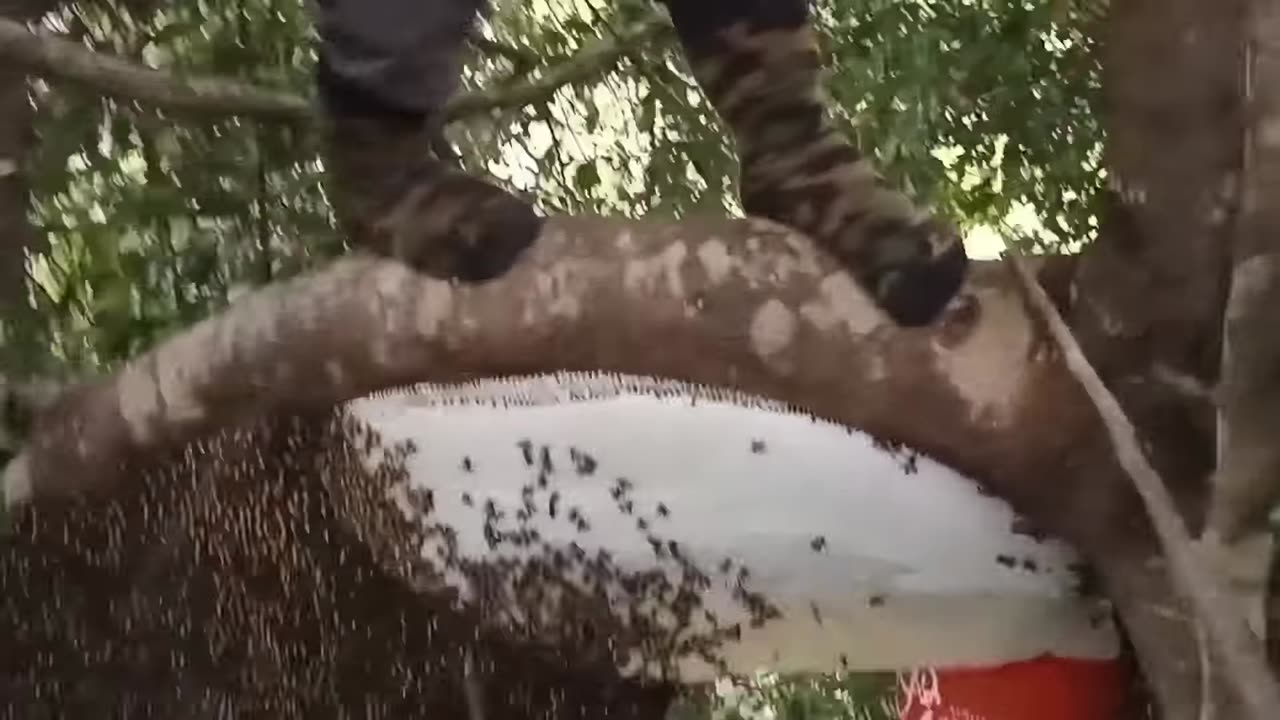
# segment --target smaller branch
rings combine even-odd
[[[540,59],[536,54],[523,49],[515,47],[506,43],[485,37],[477,32],[471,35],[468,40],[470,44],[482,53],[506,58],[516,70],[525,70],[535,67],[539,64]]]
[[[182,78],[137,64],[116,56],[93,51],[74,41],[31,31],[26,25],[0,17],[0,58],[24,66],[45,77],[86,85],[105,95],[152,104],[174,110],[210,112],[214,110],[229,114],[244,114],[280,120],[305,120],[313,114],[309,101],[299,96],[222,79],[199,77]]]
[[[1148,461],[1138,442],[1136,431],[1117,400],[1105,386],[1051,300],[1017,254],[1011,252],[1005,256],[1036,312],[1043,320],[1063,355],[1066,364],[1093,402],[1109,434],[1120,464],[1130,476],[1148,512],[1179,589],[1189,600],[1219,659],[1224,665],[1252,720],[1270,720],[1280,706],[1280,688],[1270,673],[1262,646],[1249,632],[1246,625],[1215,576],[1208,571],[1193,550],[1193,541],[1163,481]]]
[[[539,76],[531,79],[497,86],[491,89],[456,95],[446,108],[446,118],[450,120],[519,107],[548,100],[561,88],[570,84],[589,80],[616,65],[620,58],[640,45],[663,36],[672,28],[665,16],[655,13],[649,17],[629,24],[618,31],[616,35],[598,39],[585,45],[578,53],[562,62],[549,67]]]
[[[24,24],[0,17],[0,60],[14,63],[44,77],[79,84],[107,96],[144,103],[169,110],[219,115],[244,115],[269,120],[307,124],[315,123],[316,115],[312,101],[300,95],[217,77],[180,76],[90,49],[77,42],[31,30]],[[548,67],[531,79],[508,82],[493,88],[455,95],[445,108],[445,117],[451,121],[488,112],[496,112],[550,99],[563,85],[589,80],[611,68],[638,44],[660,37],[671,27],[665,16],[656,13],[623,28],[616,36],[593,41],[572,57]]]
[[[1220,405],[1218,388],[1207,385],[1195,377],[1177,370],[1165,363],[1156,361],[1151,370],[1151,379],[1159,383],[1165,388],[1190,401],[1201,402],[1214,407]]]

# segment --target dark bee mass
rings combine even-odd
[[[765,441],[760,439],[752,439],[750,447],[752,454],[763,454],[766,449]]]
[[[815,552],[821,552],[825,550],[827,546],[827,539],[823,536],[819,535],[814,537],[810,542],[811,549]]]
[[[458,532],[437,518],[430,489],[407,491],[412,520],[389,498],[392,488],[406,489],[406,446],[391,448],[385,461],[371,469],[364,459],[382,443],[376,432],[342,413],[269,421],[228,431],[131,470],[137,479],[101,503],[31,506],[15,514],[0,557],[0,718],[315,717],[472,717],[467,697],[479,692],[486,720],[583,720],[603,717],[636,720],[662,717],[676,690],[671,683],[625,679],[618,670],[634,654],[657,667],[668,667],[680,653],[718,662],[717,647],[740,632],[737,625],[693,632],[691,619],[704,617],[699,595],[708,587],[707,577],[682,556],[636,572],[621,570],[609,553],[545,541],[534,524],[542,501],[554,515],[560,496],[541,497],[549,467],[523,488],[515,508],[488,498],[473,516],[496,553],[479,559],[458,556]],[[755,619],[768,616],[768,602],[743,587],[744,604]],[[444,570],[466,577],[471,593],[465,602]],[[653,538],[667,556],[680,553],[676,542]],[[520,445],[530,469],[535,468],[532,442]],[[582,529],[587,521],[576,507],[569,511]],[[474,508],[478,499],[464,492],[463,504]],[[617,609],[605,597],[623,598]]]

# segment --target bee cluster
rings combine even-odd
[[[522,437],[513,444],[530,476],[520,489],[518,506],[506,507],[492,497],[480,500],[470,491],[461,492],[461,505],[478,513],[487,554],[464,556],[459,550],[456,526],[435,516],[434,493],[429,491],[418,518],[426,546],[434,547],[435,566],[441,573],[462,576],[470,603],[479,608],[485,622],[502,627],[509,634],[561,649],[568,657],[584,657],[658,677],[673,678],[678,660],[692,657],[723,670],[717,651],[725,641],[740,639],[743,623],[724,621],[703,602],[716,573],[732,587],[732,595],[749,625],[757,627],[781,613],[762,593],[750,589],[750,570],[727,557],[708,572],[683,551],[680,541],[662,534],[661,523],[674,512],[664,501],[643,508],[634,495],[635,483],[627,477],[601,474],[601,463],[589,452],[577,447],[557,448]],[[589,534],[595,520],[612,523],[630,522],[652,551],[651,565],[623,567],[606,546],[588,550],[586,542],[553,540],[547,534],[548,523],[564,522],[577,534]],[[567,503],[556,479],[563,470],[604,484],[619,518],[591,518],[581,506]],[[475,459],[465,455],[457,465],[465,473],[476,472]],[[567,469],[554,458],[568,458]]]
[[[608,643],[658,648],[671,640],[663,633],[639,639],[652,622],[628,615],[620,624],[585,592],[570,593],[565,574],[589,575],[585,587],[624,586],[636,597],[662,597],[682,613],[690,612],[689,590],[611,568],[607,557],[573,553],[512,566],[506,561],[459,563],[483,587],[516,587],[515,605],[460,601],[435,558],[423,558],[421,548],[432,539],[429,492],[405,493],[407,445],[381,450],[377,434],[343,411],[261,422],[217,434],[173,454],[128,469],[136,480],[94,503],[43,503],[21,510],[0,542],[0,718],[159,717],[467,717],[470,688],[480,687],[486,718],[658,718],[675,695],[675,684],[623,676]],[[557,607],[577,612],[516,624],[507,619],[528,595],[548,594],[546,576],[562,597]],[[521,534],[495,528],[495,542],[538,542],[531,530]],[[485,512],[500,525],[506,510],[493,506]],[[582,457],[574,466],[585,471],[591,463]]]

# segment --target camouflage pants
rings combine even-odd
[[[466,36],[480,14],[487,10],[488,0],[313,0],[320,40],[320,78],[327,100],[343,105],[366,106],[376,104],[381,110],[393,110],[411,114],[427,114],[441,107],[456,89]],[[738,17],[795,26],[807,20],[809,0],[656,0],[667,7],[679,32],[687,38],[730,23]]]
[[[691,71],[733,137],[740,163],[739,192],[747,214],[767,218],[807,234],[842,264],[896,323],[914,326],[932,323],[959,290],[968,268],[960,234],[883,181],[865,153],[851,143],[827,114],[820,77],[823,62],[817,36],[810,24],[810,0],[657,0],[668,9]],[[539,225],[530,206],[479,180],[431,169],[386,191],[370,186],[407,151],[359,128],[364,118],[388,126],[419,127],[438,124],[441,109],[458,84],[463,43],[487,0],[316,0],[322,45],[318,81],[328,111],[343,127],[334,132],[338,174],[357,179],[345,195],[394,198],[380,214],[393,219],[363,235],[374,239],[364,243],[428,271],[477,280],[500,276],[536,237]],[[368,156],[380,153],[391,160],[370,164]]]
[[[352,97],[410,113],[425,114],[442,105],[456,88],[460,66],[460,55],[468,32],[485,5],[485,0],[315,0],[317,25],[321,41],[320,72],[321,87],[327,89],[337,86],[347,91],[339,97]]]

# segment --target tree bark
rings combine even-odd
[[[1273,562],[1273,536],[1268,516],[1280,499],[1280,451],[1274,440],[1275,427],[1280,426],[1280,339],[1275,334],[1276,308],[1280,306],[1280,212],[1273,201],[1280,188],[1280,135],[1275,126],[1280,117],[1280,95],[1275,86],[1280,80],[1280,12],[1273,3],[1252,0],[1248,19],[1249,49],[1246,97],[1249,107],[1239,218],[1232,256],[1231,288],[1225,313],[1220,410],[1220,451],[1203,543],[1223,578],[1232,584],[1238,602],[1256,632],[1269,641],[1268,582]],[[1280,608],[1280,595],[1270,599]]]
[[[796,403],[817,413],[935,455],[1049,520],[1054,529],[1084,538],[1114,536],[1134,506],[1132,494],[1092,483],[1053,488],[1024,466],[1056,461],[1094,466],[1109,455],[1091,408],[1038,329],[1026,317],[1019,294],[1001,267],[980,267],[966,299],[936,329],[898,331],[877,312],[851,280],[800,236],[762,221],[705,220],[674,224],[557,217],[527,256],[502,280],[479,286],[459,286],[414,274],[398,263],[358,255],[337,261],[327,269],[256,293],[138,358],[119,373],[75,387],[43,417],[25,455],[36,495],[80,492],[79,477],[110,483],[108,469],[120,460],[185,443],[244,416],[324,407],[396,384],[565,369],[600,369],[731,386]],[[1045,421],[1028,413],[1052,407],[1057,416],[1052,432],[1035,432]]]
[[[1204,392],[1186,394],[1177,385],[1209,389],[1218,381],[1222,311],[1224,307],[1243,144],[1243,113],[1241,96],[1244,0],[1207,3],[1196,0],[1114,0],[1110,5],[1106,32],[1103,82],[1107,139],[1105,161],[1111,184],[1101,214],[1100,236],[1081,258],[1071,324],[1092,363],[1120,399],[1153,453],[1156,467],[1171,486],[1193,531],[1202,524],[1208,477],[1215,465],[1214,412]]]
[[[1275,332],[1276,309],[1280,304],[1280,209],[1274,201],[1280,191],[1280,94],[1274,86],[1280,79],[1280,13],[1271,3],[1253,2],[1249,25],[1253,36],[1249,90],[1250,112],[1247,153],[1241,187],[1242,203],[1232,257],[1231,290],[1226,310],[1221,399],[1224,424],[1223,450],[1208,525],[1229,543],[1266,530],[1269,511],[1280,498],[1280,449],[1274,441],[1275,428],[1280,425],[1280,379],[1275,376],[1280,363],[1280,339]]]
[[[1102,206],[1100,237],[1081,257],[1071,316],[1073,329],[1091,361],[1133,421],[1157,471],[1166,480],[1193,534],[1202,530],[1210,476],[1217,462],[1216,411],[1211,398],[1219,378],[1223,315],[1230,269],[1230,241],[1237,209],[1245,123],[1241,87],[1245,41],[1245,0],[1206,3],[1195,0],[1112,0],[1107,21],[1103,81],[1107,143],[1105,161],[1111,184]],[[1197,718],[1202,672],[1190,670],[1181,688],[1156,673],[1148,673],[1165,718]],[[1184,648],[1185,663],[1195,666],[1201,653],[1192,647]],[[1183,614],[1190,611],[1177,600],[1170,600]],[[1226,703],[1219,684],[1212,695]]]
[[[1047,295],[1016,256],[1009,259],[1039,314],[1046,324],[1064,355],[1065,363],[1087,392],[1108,430],[1117,458],[1141,496],[1180,594],[1192,607],[1206,636],[1206,644],[1222,667],[1224,680],[1230,679],[1232,694],[1247,711],[1248,716],[1260,720],[1271,717],[1280,705],[1280,692],[1268,668],[1265,649],[1244,623],[1232,590],[1210,562],[1196,552],[1192,538],[1163,480],[1153,468],[1138,442],[1136,430],[1113,394],[1107,388],[1088,361],[1078,343]]]
[[[27,322],[34,315],[27,302],[26,254],[37,249],[38,236],[29,219],[29,189],[25,167],[34,138],[32,124],[32,110],[28,95],[27,75],[24,69],[6,63],[0,66],[0,320],[0,324]],[[45,0],[0,0],[0,22],[11,25],[29,22],[52,9],[56,3]],[[14,354],[0,351],[0,358]]]

